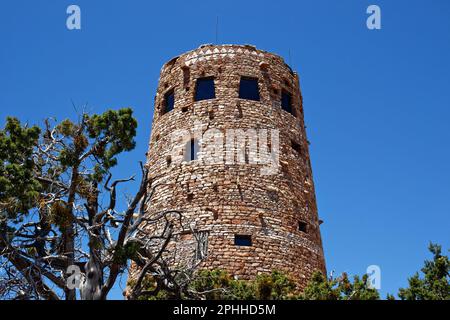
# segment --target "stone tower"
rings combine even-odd
[[[197,49],[175,57],[163,66],[156,95],[152,131],[147,162],[152,177],[156,177],[157,187],[148,207],[148,216],[164,210],[179,210],[183,212],[182,223],[176,226],[176,243],[170,248],[174,264],[207,257],[200,263],[201,268],[220,268],[241,279],[250,279],[260,273],[268,273],[275,269],[285,271],[298,282],[299,288],[303,288],[314,270],[326,272],[314,188],[303,114],[303,108],[298,76],[280,57],[248,45],[202,45]]]

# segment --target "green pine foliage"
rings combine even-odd
[[[33,160],[33,151],[37,146],[40,133],[40,129],[34,126],[30,128],[22,125],[17,118],[8,117],[4,129],[0,131],[0,215],[6,217],[13,219],[17,218],[24,214],[37,203],[39,192],[42,187],[38,180],[35,177],[34,173],[36,166]]]
[[[205,299],[211,299],[215,300],[219,299],[230,300],[285,300],[295,298],[297,291],[295,282],[282,272],[275,270],[268,274],[261,274],[257,276],[255,280],[250,281],[242,280],[237,280],[233,278],[226,272],[222,270],[214,270],[210,271],[204,270],[197,275],[191,286],[197,292],[208,292]]]
[[[375,289],[371,288],[367,285],[368,279],[368,275],[363,275],[362,277],[354,276],[352,281],[345,272],[340,277],[328,279],[320,272],[316,271],[313,275],[311,280],[306,287],[300,297],[303,300],[380,300],[379,292]]]
[[[78,181],[78,191],[83,191],[83,184],[102,181],[111,168],[117,164],[116,156],[123,152],[132,150],[135,146],[134,138],[136,134],[137,122],[133,117],[131,108],[126,108],[115,111],[109,110],[100,115],[91,115],[84,114],[82,121],[76,123],[68,119],[64,120],[57,125],[54,134],[64,147],[58,149],[55,156],[58,160],[49,166],[43,163],[43,159],[38,157],[36,151],[40,143],[50,140],[50,134],[49,130],[42,132],[38,126],[29,127],[20,123],[16,118],[8,117],[4,129],[0,130],[0,214],[12,218],[25,214],[31,209],[39,206],[39,194],[46,189],[45,177],[52,177],[53,181],[67,171],[78,167],[91,156],[96,158],[96,162],[93,166],[92,174],[84,177]]]
[[[282,272],[276,270],[269,274],[260,274],[253,280],[237,280],[232,277],[224,270],[200,270],[192,282],[190,291],[195,293],[194,297],[209,300],[379,300],[380,298],[377,290],[367,287],[367,275],[361,277],[355,276],[352,282],[345,273],[341,277],[334,279],[328,279],[319,272],[315,272],[311,280],[303,292],[300,293],[294,281]],[[158,292],[158,295],[150,297],[150,299],[165,299],[176,298],[171,296],[166,292]],[[186,299],[188,299],[192,297],[180,297]]]
[[[5,126],[0,129],[0,263],[10,260],[8,267],[24,275],[38,297],[57,299],[56,294],[46,287],[41,275],[29,275],[25,268],[35,262],[40,268],[54,272],[50,277],[62,288],[64,270],[79,258],[74,252],[83,249],[74,247],[87,239],[77,232],[80,222],[89,224],[97,229],[89,241],[91,251],[100,250],[102,243],[95,244],[96,238],[103,232],[97,228],[100,221],[94,221],[94,217],[105,217],[99,213],[109,197],[102,197],[103,187],[111,177],[111,170],[117,163],[117,158],[122,152],[134,150],[137,122],[130,107],[118,110],[109,110],[102,114],[83,114],[75,121],[68,119],[52,124],[55,120],[47,119],[43,128],[35,126],[31,127],[12,117],[7,117]],[[126,266],[127,260],[124,255],[135,253],[136,249],[119,247],[117,255],[122,267]],[[73,291],[62,289],[70,299],[74,298]],[[42,259],[52,255],[54,260]],[[0,277],[5,274],[0,267]],[[117,197],[114,195],[114,205]]]
[[[442,249],[440,245],[430,243],[429,250],[433,255],[433,260],[427,260],[424,262],[424,266],[421,270],[423,277],[420,277],[419,273],[417,273],[408,279],[409,287],[400,289],[398,295],[403,300],[450,300],[450,284],[449,279],[450,269],[450,265],[448,256],[442,254]]]
[[[217,300],[283,300],[294,299],[298,297],[298,292],[295,282],[282,272],[276,270],[269,274],[261,274],[257,276],[255,280],[238,280],[229,275],[226,271],[218,269],[212,270],[200,270],[189,285],[187,292],[192,292],[191,296],[176,297],[165,291],[160,291],[155,295],[140,298],[145,300],[170,299],[194,299]],[[147,289],[150,290],[154,288],[154,283],[147,280]]]

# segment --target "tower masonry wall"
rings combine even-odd
[[[149,218],[169,209],[182,211],[182,222],[175,224],[175,243],[170,247],[173,263],[193,263],[203,255],[207,256],[200,264],[200,268],[225,270],[241,279],[251,279],[260,273],[267,273],[276,269],[288,273],[302,289],[315,270],[325,271],[325,266],[308,145],[304,124],[303,107],[298,75],[277,55],[259,50],[252,46],[230,45],[205,45],[171,60],[162,67],[156,95],[151,138],[147,158],[149,173],[157,186],[148,204],[147,213]],[[241,77],[257,78],[260,101],[239,99],[239,88]],[[215,98],[195,102],[197,78],[214,77]],[[195,160],[187,162],[189,139],[183,141],[186,131],[199,144]],[[291,95],[292,114],[281,108],[282,92]],[[175,102],[173,110],[165,112],[167,96],[173,90]],[[252,241],[250,246],[236,245],[235,236],[244,236]],[[238,137],[234,144],[227,144],[233,133]],[[244,148],[239,149],[239,139],[244,142]],[[213,153],[216,161],[208,163]]]

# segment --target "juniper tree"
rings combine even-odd
[[[134,149],[137,124],[130,108],[115,111],[111,110],[99,115],[83,114],[77,121],[67,120],[54,124],[49,118],[42,127],[23,125],[15,118],[7,118],[6,124],[0,135],[0,298],[70,300],[77,298],[76,288],[67,285],[70,278],[68,270],[80,270],[80,299],[106,299],[120,275],[125,274],[131,262],[140,270],[138,276],[142,278],[149,274],[168,290],[182,290],[183,286],[174,283],[176,270],[170,269],[161,257],[172,238],[174,220],[181,220],[181,211],[162,211],[154,217],[145,216],[146,207],[157,187],[164,183],[155,183],[157,177],[149,177],[147,167],[141,164],[141,179],[137,192],[126,201],[117,192],[119,184],[134,180],[134,175],[126,179],[112,180],[111,169],[117,165],[119,154]],[[160,234],[153,234],[150,241],[144,241],[145,225],[161,221],[166,225]],[[142,283],[138,281],[130,290],[130,297],[137,298],[142,290]]]

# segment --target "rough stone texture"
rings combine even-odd
[[[155,109],[147,163],[151,176],[160,176],[157,181],[164,184],[157,188],[148,208],[148,216],[164,210],[175,209],[183,211],[183,225],[176,224],[177,242],[171,248],[173,264],[191,259],[196,246],[192,234],[186,226],[191,226],[207,239],[207,259],[201,264],[201,268],[222,268],[241,279],[250,279],[259,273],[269,272],[274,269],[285,271],[298,281],[299,288],[303,288],[314,270],[325,271],[325,267],[308,146],[303,117],[303,109],[298,77],[279,56],[259,50],[252,46],[228,45],[205,45],[171,60],[163,66],[155,100]],[[203,131],[207,128],[276,129],[280,129],[280,170],[275,175],[260,175],[261,165],[243,163],[206,165],[196,161],[177,163],[173,158],[173,143],[171,135],[175,130],[184,129],[191,130],[194,126]],[[196,78],[214,76],[216,99],[194,102]],[[238,99],[240,76],[258,77],[260,101]],[[280,104],[282,89],[291,92],[295,116],[281,109]],[[164,114],[164,95],[174,89],[175,97],[175,109]],[[234,239],[235,234],[252,236],[252,247],[235,246]],[[299,221],[307,223],[307,233],[299,231]]]

